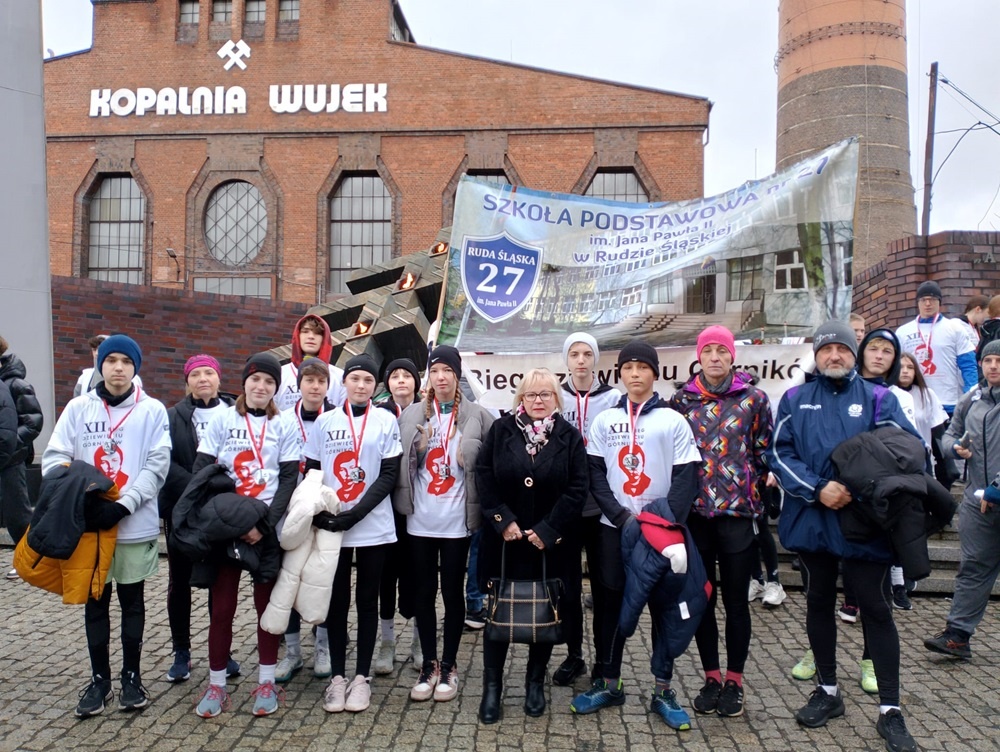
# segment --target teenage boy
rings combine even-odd
[[[150,699],[140,679],[140,656],[145,622],[144,581],[157,573],[159,522],[156,498],[169,469],[171,444],[167,413],[162,403],[149,397],[132,382],[141,367],[142,354],[137,342],[120,333],[104,340],[99,347],[96,367],[104,379],[95,389],[70,401],[61,415],[42,458],[42,474],[78,459],[101,469],[118,484],[119,500],[105,505],[96,524],[102,531],[117,528],[117,543],[108,580],[116,582],[121,614],[122,665],[119,709],[128,711],[145,707]],[[81,695],[75,714],[81,718],[99,714],[113,698],[109,652],[111,632],[110,615],[111,586],[105,586],[100,600],[89,599],[85,606],[85,620],[92,679]]]
[[[389,399],[377,404],[388,410],[398,419],[404,410],[417,399],[417,392],[420,382],[419,372],[414,362],[408,358],[400,358],[390,361],[384,372],[384,384],[390,395]]]
[[[626,583],[619,532],[634,521],[646,504],[665,496],[676,521],[684,524],[699,489],[698,469],[703,461],[688,422],[653,391],[659,368],[658,354],[651,345],[634,341],[621,349],[618,360],[621,380],[627,391],[616,406],[596,416],[588,437],[591,490],[602,512],[599,554],[591,569],[604,590],[606,607],[595,610],[595,619],[602,619],[601,642],[597,647],[602,674],[594,679],[591,689],[572,700],[571,711],[581,714],[592,713],[606,706],[623,705],[626,699],[620,672],[625,641],[617,627]],[[655,659],[666,651],[657,650],[657,644],[667,636],[654,634],[654,689],[651,707],[672,729],[690,729],[690,717],[678,704],[675,692],[671,687],[672,665]]]
[[[588,563],[599,558],[600,524],[601,511],[592,495],[588,495],[579,525],[564,543],[571,552],[567,558],[566,594],[563,600],[563,620],[568,656],[553,673],[552,680],[555,685],[566,686],[588,671],[583,656],[582,566],[581,551],[586,548]],[[563,416],[569,423],[576,426],[586,441],[596,416],[618,404],[622,396],[619,391],[598,381],[595,370],[600,354],[597,342],[590,334],[575,331],[564,340],[562,352],[569,376],[562,385]],[[591,582],[596,614],[604,609],[605,596],[596,577],[592,577]],[[597,639],[603,623],[595,617],[593,625],[595,645],[603,642],[603,637]],[[598,659],[593,668],[593,676],[601,676],[603,672]]]
[[[281,380],[274,398],[275,405],[283,412],[295,406],[300,399],[298,373],[305,357],[314,357],[329,365],[329,382],[327,398],[332,405],[339,406],[344,404],[346,393],[343,386],[343,371],[330,363],[333,347],[330,330],[325,320],[315,314],[307,314],[297,322],[293,331],[291,342],[292,352],[291,361],[281,367]]]

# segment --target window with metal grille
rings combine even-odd
[[[199,0],[180,0],[179,9],[179,22],[183,24],[198,24],[200,16],[200,7]]]
[[[633,170],[616,170],[602,169],[597,172],[583,195],[602,199],[626,202],[645,203],[649,201],[648,194],[644,188]]]
[[[89,210],[89,230],[87,275],[92,279],[139,284],[144,283],[144,231],[146,204],[144,195],[135,180],[129,175],[103,177],[97,190],[90,199]]]
[[[221,185],[210,195],[205,214],[205,240],[211,255],[226,266],[242,266],[252,261],[257,255],[267,234],[268,222],[266,205],[258,189],[250,183],[243,181],[232,181]]]
[[[294,21],[299,20],[300,8],[300,0],[279,0],[278,13],[278,21]]]
[[[230,22],[232,17],[232,0],[213,0],[212,7],[212,22]]]
[[[330,260],[329,293],[349,293],[346,282],[352,270],[387,262],[392,257],[392,198],[382,179],[376,174],[346,175],[341,180],[330,201]]]
[[[268,277],[233,277],[193,277],[193,290],[203,292],[271,299],[272,279]]]
[[[266,0],[246,0],[244,19],[245,23],[261,22],[265,21]]]

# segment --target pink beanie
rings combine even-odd
[[[185,380],[194,369],[202,367],[209,367],[216,371],[221,377],[221,368],[217,359],[207,354],[198,354],[191,357],[186,361],[183,372]]]
[[[699,358],[706,345],[715,344],[721,345],[727,349],[733,359],[735,360],[735,345],[733,333],[725,327],[720,325],[716,325],[705,328],[699,335],[697,339],[696,351]]]

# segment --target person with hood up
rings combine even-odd
[[[344,404],[346,394],[343,384],[343,371],[330,363],[333,350],[332,338],[329,327],[324,319],[314,314],[305,314],[295,325],[291,340],[292,353],[290,362],[281,366],[281,376],[274,401],[280,411],[284,412],[294,407],[300,399],[298,371],[306,357],[314,357],[328,364],[330,373],[327,397],[330,404],[337,406]]]

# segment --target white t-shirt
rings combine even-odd
[[[356,417],[348,415],[341,406],[326,412],[317,419],[306,443],[304,452],[305,458],[319,461],[323,472],[323,483],[335,491],[344,511],[352,510],[363,497],[367,488],[378,478],[382,460],[399,456],[402,452],[398,424],[389,412],[370,403],[366,414]],[[346,547],[363,547],[392,543],[397,540],[390,497],[386,495],[364,518],[344,533],[342,545]]]
[[[207,429],[208,424],[216,414],[225,410],[230,406],[221,401],[214,406],[209,408],[201,407],[195,407],[192,416],[192,422],[197,438],[199,445],[202,440]]]
[[[581,432],[586,443],[595,418],[603,411],[616,406],[622,397],[622,393],[615,389],[606,390],[598,394],[578,395],[570,382],[570,391],[561,386],[561,394],[564,408],[561,413],[564,418]],[[593,388],[597,388],[596,380]]]
[[[426,452],[418,467],[412,490],[413,496],[413,513],[407,517],[407,530],[410,535],[432,538],[464,538],[470,535],[466,522],[465,470],[458,464],[458,453],[462,435],[452,420],[453,412],[439,415],[432,415],[425,427],[434,431],[428,442]],[[446,447],[442,445],[442,436],[449,436]]]
[[[283,412],[293,407],[301,398],[297,381],[298,369],[291,363],[286,363],[281,370],[281,382],[274,397],[275,405]],[[346,400],[346,390],[343,385],[344,374],[342,369],[330,364],[329,369],[330,376],[327,399],[333,406],[342,406]]]
[[[932,389],[922,390],[913,385],[908,393],[912,402],[916,419],[916,426],[926,445],[930,446],[932,439],[932,429],[948,419],[948,415],[944,410],[940,400]]]
[[[635,422],[635,434],[633,447],[630,419],[626,409],[615,407],[597,415],[591,428],[587,449],[588,455],[602,457],[607,467],[607,479],[617,501],[633,515],[638,515],[645,505],[669,494],[673,465],[693,462],[702,462],[702,458],[687,419],[672,409],[665,407],[659,407],[638,416]],[[613,524],[603,514],[600,521],[608,526]]]
[[[281,413],[282,420],[289,424],[289,429],[293,434],[300,457],[299,480],[301,481],[304,476],[305,462],[305,447],[319,416],[314,420],[304,420],[301,416],[301,401],[289,409]],[[324,413],[321,408],[320,416]]]
[[[914,354],[927,384],[937,395],[944,405],[955,405],[964,391],[964,381],[957,361],[958,355],[975,352],[975,345],[960,321],[939,315],[934,323],[920,323],[915,319],[901,326],[896,333],[903,351]]]
[[[270,505],[278,486],[281,462],[299,461],[298,445],[287,422],[279,415],[269,420],[264,416],[240,415],[234,407],[228,407],[213,416],[199,445],[198,452],[216,457],[218,463],[226,467],[227,474],[236,482],[236,493],[251,497]]]
[[[110,407],[93,391],[72,399],[61,414],[54,429],[43,459],[43,474],[67,457],[85,462],[97,468],[117,484],[121,496],[128,494],[145,466],[150,452],[164,447],[169,454],[171,443],[167,413],[162,403],[136,388],[132,395],[118,406]],[[124,543],[154,540],[159,532],[157,495],[163,479],[158,483],[133,489],[141,497],[137,507],[132,510],[119,524],[117,539]]]

